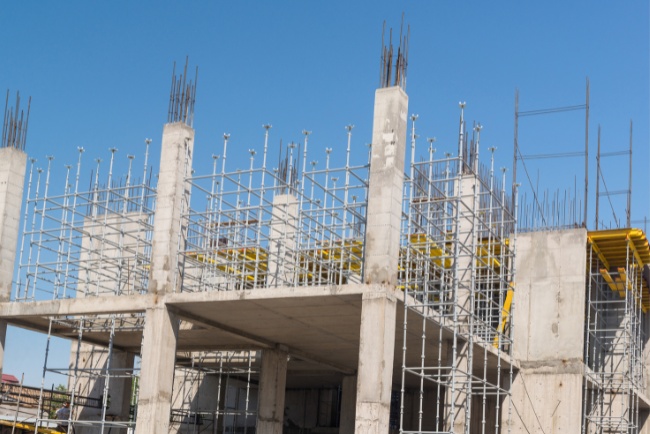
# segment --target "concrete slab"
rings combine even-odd
[[[178,352],[218,350],[259,350],[279,344],[287,347],[293,359],[288,366],[288,385],[298,387],[302,384],[312,387],[339,384],[344,375],[353,375],[357,370],[362,297],[365,292],[377,292],[381,286],[371,285],[354,285],[295,288],[282,287],[262,290],[197,293],[176,293],[161,295],[102,297],[99,304],[97,297],[32,303],[0,303],[0,312],[9,312],[10,324],[47,333],[49,318],[34,313],[53,314],[60,312],[79,314],[103,313],[125,309],[142,312],[148,305],[165,304],[179,317],[188,324],[178,331]],[[423,330],[426,337],[425,358],[429,367],[438,359],[438,353],[446,354],[448,344],[453,337],[445,318],[436,318],[436,312],[430,312],[432,317],[424,325],[422,316],[404,308],[404,295],[400,290],[392,293],[397,300],[393,379],[394,387],[400,387],[404,337],[406,337],[406,365],[415,368],[421,364]],[[115,347],[122,350],[139,353],[142,340],[141,330],[117,330],[114,340]],[[482,355],[475,358],[477,375],[482,375],[483,353],[488,363],[488,370],[494,373],[499,366],[497,352],[491,345],[483,346],[475,344],[474,353]],[[77,332],[72,322],[62,322],[55,325],[52,334],[70,339],[77,339]],[[84,339],[91,343],[107,345],[109,335],[107,331],[84,331]],[[506,372],[509,368],[510,361],[506,354],[501,353],[500,369]],[[419,388],[419,377],[406,375],[407,385]],[[404,313],[408,330],[404,333]],[[408,300],[410,306],[416,301]]]

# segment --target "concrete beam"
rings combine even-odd
[[[28,302],[8,302],[0,303],[0,318],[10,319],[23,317],[46,316],[68,316],[102,314],[142,312],[154,305],[159,301],[154,295],[130,295],[128,296],[102,297],[86,297],[46,301]]]
[[[247,300],[251,301],[258,300],[278,299],[287,298],[308,298],[330,296],[360,295],[369,290],[369,286],[362,284],[352,284],[348,285],[328,285],[309,287],[296,287],[282,286],[274,288],[262,289],[230,291],[207,291],[198,293],[194,292],[183,292],[166,294],[164,298],[165,303],[171,305],[180,305],[184,303],[203,303],[215,301],[224,301]],[[397,297],[403,297],[398,294]]]
[[[184,311],[176,305],[167,307],[180,318],[186,319],[187,321],[223,331],[227,333],[247,341],[251,342],[251,346],[245,349],[250,350],[258,348],[266,349],[275,347],[282,343],[274,342],[269,340],[219,322],[201,317]],[[336,364],[300,350],[283,345],[287,352],[304,360],[324,366],[344,374],[350,375],[355,373],[354,369]],[[214,350],[215,346],[208,349]]]

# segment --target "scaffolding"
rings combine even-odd
[[[436,159],[432,139],[427,152],[428,157],[416,162],[416,144],[415,123],[417,116],[412,116],[411,153],[409,173],[406,179],[400,262],[399,285],[405,291],[400,426],[401,433],[499,432],[499,421],[509,418],[509,410],[502,419],[500,406],[508,395],[513,373],[511,364],[502,364],[512,353],[511,325],[509,315],[514,289],[514,248],[516,236],[513,204],[506,198],[505,170],[500,181],[494,174],[494,147],[489,170],[478,163],[480,126],[475,126],[473,138],[469,142],[461,110],[459,153]],[[409,324],[417,324],[421,329],[421,336],[408,335]],[[412,401],[413,414],[405,414],[405,401]]]
[[[510,308],[514,291],[514,206],[506,196],[505,175],[495,176],[493,152],[489,169],[478,164],[480,127],[470,143],[462,121],[459,155],[436,159],[432,146],[426,159],[416,162],[414,119],[410,163],[405,178],[404,213],[397,285],[405,293],[403,370],[399,417],[403,433],[446,432],[462,417],[464,426],[482,426],[482,432],[498,429],[499,418],[490,410],[502,404],[512,380],[512,367],[501,363],[512,351]],[[309,131],[304,131],[304,141],[281,147],[276,168],[269,163],[269,125],[265,125],[262,158],[251,148],[248,169],[227,169],[230,135],[224,135],[223,154],[213,156],[211,174],[193,174],[185,179],[190,189],[190,207],[182,210],[179,249],[181,292],[269,289],[362,283],[370,156],[357,166],[351,163],[352,125],[348,125],[344,167],[333,166],[333,150],[326,147],[324,168],[308,158]],[[97,158],[87,191],[80,187],[83,151],[80,147],[76,166],[67,166],[63,192],[52,194],[53,158],[49,157],[44,171],[31,160],[14,301],[25,302],[53,299],[122,296],[147,292],[156,190],[151,187],[152,172],[148,165],[149,143],[147,139],[142,177],[134,182],[134,157],[129,155],[124,178],[115,178],[118,151],[112,148],[106,178],[102,181],[103,161]],[[62,336],[74,340],[69,368],[51,367],[46,357],[43,371],[62,375],[71,392],[74,427],[133,428],[136,415],[125,410],[126,400],[134,401],[138,371],[133,355],[140,352],[144,313],[50,317],[43,325],[49,336]],[[171,424],[181,432],[230,432],[254,429],[260,351],[222,351],[178,353]],[[419,413],[407,430],[403,405],[409,392],[419,400]],[[77,397],[90,396],[101,401],[99,410],[90,416]],[[407,341],[409,323],[422,324],[421,341]],[[118,420],[111,408],[120,394],[122,409]],[[434,398],[435,412],[422,410]],[[49,414],[38,422],[54,423]],[[205,389],[219,391],[208,399]]]
[[[138,386],[139,368],[135,358],[139,352],[139,342],[144,323],[144,316],[129,319],[113,314],[76,317],[64,316],[51,317],[49,321],[42,378],[37,410],[36,426],[54,426],[62,422],[55,417],[56,405],[60,406],[65,401],[70,402],[69,432],[110,432],[111,429],[126,430],[135,427],[134,398],[134,391]],[[53,366],[49,358],[53,336],[60,336],[74,339],[71,350],[70,363],[65,366]],[[45,383],[46,374],[53,374],[59,383],[65,390],[59,392],[47,390]],[[134,341],[138,343],[133,347],[126,349],[128,344]],[[102,341],[102,345],[88,343]],[[107,345],[103,345],[104,338],[108,340]]]
[[[105,180],[100,177],[103,173],[102,158],[96,158],[88,189],[83,189],[81,176],[84,148],[79,148],[76,166],[66,165],[62,191],[50,186],[54,177],[53,157],[47,157],[46,169],[39,168],[35,159],[30,160],[27,184],[27,202],[25,208],[19,254],[19,267],[12,301],[24,302],[84,297],[141,294],[147,290],[155,200],[155,191],[151,186],[151,170],[148,165],[149,143],[147,139],[144,160],[144,169],[140,179],[136,178],[133,155],[127,155],[126,175],[122,177],[113,176],[117,166],[117,149],[110,148],[110,157]]]
[[[647,312],[650,306],[647,277],[643,278],[643,272],[647,273],[650,262],[650,252],[646,235],[640,229],[620,229],[588,232],[587,302],[585,334],[585,358],[586,370],[584,381],[583,414],[582,433],[638,432],[640,428],[639,411],[639,394],[645,393],[644,349],[647,338],[645,331]]]
[[[134,164],[135,156],[129,154],[124,162],[118,161],[118,150],[111,147],[107,168],[100,157],[95,160],[87,189],[82,188],[82,164],[85,150],[79,147],[76,165],[66,165],[62,190],[55,187],[57,177],[53,157],[47,157],[45,169],[38,167],[35,159],[30,160],[27,184],[27,199],[23,219],[23,232],[20,242],[19,261],[12,301],[25,303],[38,301],[106,297],[141,294],[147,291],[155,197],[156,192],[151,186],[152,173],[148,161],[150,140],[145,140],[143,172],[138,180]],[[78,433],[90,430],[130,429],[134,426],[134,416],[129,409],[133,401],[131,393],[139,374],[135,357],[140,355],[141,336],[144,325],[144,313],[120,313],[122,314],[44,317],[39,325],[48,335],[36,426],[55,426],[56,422],[45,385],[45,374],[53,374],[66,389],[65,393],[71,404],[70,426]],[[70,363],[66,366],[53,366],[48,357],[53,336],[69,338],[72,342]],[[125,174],[120,177],[114,174],[123,167]]]
[[[319,169],[315,160],[308,162],[307,155],[309,131],[304,132],[304,143],[292,143],[280,150],[281,155],[277,167],[271,168],[268,162],[268,143],[270,126],[266,126],[261,165],[256,157],[256,151],[250,149],[250,164],[247,170],[228,171],[225,165],[230,135],[224,135],[223,156],[213,156],[213,171],[207,175],[194,175],[188,179],[192,189],[191,209],[182,216],[187,228],[186,241],[181,243],[181,260],[184,276],[181,291],[246,290],[286,286],[290,287],[335,284],[360,283],[363,271],[363,239],[365,227],[369,162],[354,166],[350,162],[352,126],[347,127],[346,165],[341,168],[333,168],[330,163],[332,148],[326,148],[324,168]]]
[[[192,434],[205,433],[254,433],[257,413],[257,382],[260,366],[260,352],[252,351],[213,351],[179,354],[177,362],[175,388],[176,392],[172,404],[171,425],[175,432]]]

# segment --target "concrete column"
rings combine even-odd
[[[194,134],[194,130],[182,122],[164,125],[152,244],[152,252],[149,288],[149,293],[166,293],[180,291],[181,278],[179,274],[178,259],[179,246],[183,245],[184,228],[181,228],[181,212],[189,208],[189,188],[184,179],[191,171]],[[164,306],[156,305],[146,310],[142,355],[136,434],[157,433],[167,433],[169,427],[176,347],[179,325],[179,320]]]
[[[581,429],[584,363],[583,352],[585,328],[586,258],[587,234],[583,228],[561,231],[539,232],[520,234],[517,240],[517,281],[515,301],[512,311],[514,328],[514,356],[519,362],[521,368],[514,380],[511,390],[514,411],[509,425],[505,423],[509,409],[508,400],[504,401],[502,408],[502,432],[521,434],[528,432],[579,433]]]
[[[357,376],[345,376],[342,381],[341,408],[339,428],[339,434],[354,434],[355,424],[356,403],[357,387]]]
[[[396,285],[397,280],[403,189],[408,107],[408,96],[399,86],[376,89],[374,112],[370,173],[369,178],[367,216],[364,253],[364,282],[369,283]]]
[[[185,232],[181,227],[181,213],[188,210],[189,204],[189,185],[185,183],[185,177],[191,173],[194,135],[194,130],[190,127],[181,122],[165,125],[163,133],[159,177],[157,187],[152,244],[152,252],[149,291],[154,293],[177,292],[180,288],[181,281],[178,271],[178,258],[179,244],[183,244],[181,238]]]
[[[146,322],[144,331],[139,389],[136,434],[165,433],[169,432],[176,346],[179,324],[178,319],[163,306],[156,306],[146,310]]]
[[[0,302],[6,302],[10,300],[12,288],[12,280],[13,276],[20,221],[20,217],[23,195],[24,180],[26,168],[26,154],[20,150],[9,147],[0,149]],[[0,319],[0,375],[2,372],[7,325],[6,321]]]
[[[277,349],[263,350],[260,372],[258,412],[256,430],[257,434],[282,434],[283,429],[285,394],[287,366],[288,356],[287,352]]]
[[[362,303],[358,373],[355,424],[355,434],[387,434],[389,430],[390,407],[394,356],[396,311],[396,302],[394,296],[383,287],[377,286],[377,290],[364,293]]]
[[[291,194],[281,194],[275,196],[273,200],[273,206],[269,240],[269,262],[268,267],[267,286],[272,287],[292,284],[295,277],[295,256],[296,238],[298,219],[298,202],[296,197]]]

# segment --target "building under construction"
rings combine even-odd
[[[372,143],[359,165],[352,153],[352,126],[348,127],[344,167],[331,166],[329,148],[323,165],[310,160],[309,136],[269,155],[270,124],[260,130],[261,149],[251,151],[249,168],[232,170],[229,165],[228,134],[208,173],[194,173],[192,163],[195,156],[193,120],[196,86],[185,72],[173,77],[168,119],[163,129],[159,167],[149,162],[150,139],[143,145],[143,155],[122,155],[113,148],[107,158],[88,162],[80,147],[76,164],[66,167],[64,188],[50,183],[55,167],[50,158],[40,165],[25,154],[26,121],[17,107],[6,110],[0,153],[0,335],[3,348],[8,323],[72,341],[69,365],[52,367],[44,348],[44,372],[60,373],[68,390],[27,389],[3,384],[3,402],[34,409],[29,418],[31,432],[56,432],[52,401],[71,400],[69,432],[82,433],[344,433],[650,433],[647,360],[650,250],[645,232],[631,228],[589,231],[584,223],[518,230],[518,190],[494,164],[494,149],[481,149],[480,126],[467,127],[461,103],[457,151],[441,155],[416,135],[417,116],[410,116],[405,88],[408,38],[401,37],[395,55],[391,44],[382,51],[380,85],[375,94]],[[14,424],[25,422],[17,409]]]

